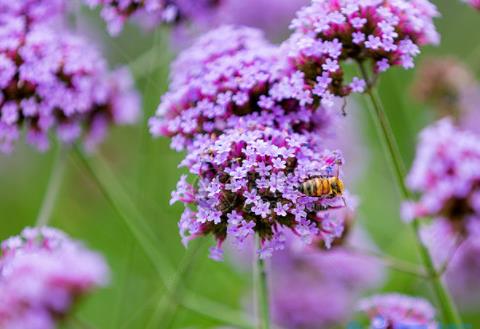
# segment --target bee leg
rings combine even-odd
[[[347,116],[346,109],[347,102],[345,98],[343,100],[343,104],[341,110],[342,116],[346,117]]]
[[[342,200],[345,208],[347,208],[348,207],[346,201],[345,197],[342,196]]]

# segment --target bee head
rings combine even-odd
[[[345,189],[343,181],[340,178],[336,177],[335,178],[334,184],[332,184],[332,186],[335,191],[338,195],[342,195],[343,194]]]

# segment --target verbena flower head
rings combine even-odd
[[[127,72],[123,70],[112,74],[108,70],[107,64],[94,47],[82,38],[64,31],[60,34],[47,27],[37,25],[33,26],[25,25],[22,20],[4,18],[10,23],[0,24],[0,126],[0,151],[11,152],[15,140],[19,139],[21,131],[25,129],[27,142],[34,145],[38,150],[46,150],[49,145],[48,134],[54,130],[61,142],[70,143],[84,136],[86,147],[92,147],[104,136],[106,127],[112,123],[132,123],[139,115],[139,98],[132,88],[132,82]]]
[[[10,238],[2,243],[1,247],[2,253],[0,259],[0,327],[6,329],[20,328],[25,329],[51,329],[56,328],[56,321],[65,318],[80,298],[88,294],[94,289],[107,283],[108,279],[108,269],[102,257],[88,250],[58,230],[47,228],[27,228],[18,236]]]
[[[377,295],[360,301],[359,306],[359,310],[365,313],[371,321],[370,328],[375,329],[390,329],[411,328],[434,329],[439,328],[435,321],[435,310],[429,302],[421,298],[417,298],[399,294],[392,293],[392,294]]]
[[[308,136],[256,125],[250,126],[246,122],[243,126],[228,131],[224,134],[199,141],[195,148],[189,153],[181,165],[188,167],[191,174],[197,177],[197,184],[188,184],[184,175],[172,196],[172,202],[181,201],[186,207],[179,224],[180,232],[184,243],[196,237],[212,234],[218,242],[217,247],[212,248],[211,258],[221,259],[221,245],[228,236],[240,246],[247,237],[258,235],[261,239],[262,245],[258,253],[263,258],[271,255],[273,251],[283,248],[285,230],[293,231],[306,242],[311,242],[314,236],[322,236],[326,240],[336,236],[342,232],[342,228],[318,215],[317,210],[343,206],[342,197],[307,197],[298,190],[301,183],[312,176],[319,175],[334,176],[337,169],[343,161],[339,153],[321,149],[312,144]]]
[[[100,6],[102,18],[106,21],[110,35],[116,35],[120,33],[126,21],[130,18],[139,16],[155,25],[164,23],[169,24],[176,24],[198,20],[202,20],[209,16],[211,13],[221,2],[220,0],[146,0],[142,1],[134,0],[83,0],[88,6],[93,7]]]
[[[259,124],[274,126],[280,129],[293,129],[298,132],[318,130],[328,125],[330,115],[321,109],[315,112],[317,106],[313,105],[310,99],[305,99],[303,93],[303,78],[298,75],[288,76],[283,74],[282,70],[285,63],[277,48],[267,42],[259,30],[243,27],[224,26],[208,33],[197,41],[191,48],[184,51],[173,66],[170,90],[163,97],[156,115],[150,122],[151,132],[155,135],[173,137],[172,146],[178,150],[191,147],[194,141],[198,136],[212,133],[219,134],[226,129],[237,126],[239,120],[255,121]]]
[[[479,219],[480,209],[480,139],[476,134],[458,129],[447,118],[427,128],[421,133],[416,156],[413,166],[407,178],[407,183],[410,188],[420,194],[420,200],[416,202],[410,202],[404,205],[404,218],[409,219],[427,216],[437,218],[444,218],[457,223],[462,227],[462,223],[471,218]]]
[[[312,4],[301,9],[291,24],[294,33],[284,46],[289,53],[290,59],[295,67],[304,74],[308,88],[316,97],[330,99],[332,95],[345,96],[352,92],[362,92],[365,88],[365,81],[356,77],[348,84],[344,82],[344,75],[342,64],[347,60],[371,63],[374,73],[383,72],[392,66],[413,67],[413,58],[420,53],[419,47],[428,44],[438,44],[439,36],[435,29],[432,19],[438,15],[436,7],[427,0],[313,0]]]
[[[446,263],[447,266],[444,277],[450,291],[454,297],[457,304],[465,310],[472,311],[477,310],[480,303],[480,297],[478,293],[480,286],[478,280],[480,273],[480,241],[479,237],[480,229],[480,221],[476,220],[469,220],[465,226],[465,230],[467,234],[460,234],[452,222],[444,219],[433,221],[430,225],[423,227],[421,232],[422,240],[429,249],[438,268],[443,267]]]

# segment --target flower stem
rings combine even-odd
[[[102,193],[115,211],[124,222],[133,235],[156,270],[169,295],[173,292],[169,291],[172,289],[171,280],[176,274],[170,262],[161,251],[162,249],[152,236],[149,229],[145,226],[143,216],[105,161],[98,156],[94,157],[87,157],[79,147],[75,147],[77,157],[90,174]],[[200,296],[195,296],[193,292],[185,288],[183,298],[177,302],[186,308],[195,312],[226,323],[239,326],[243,328],[252,328],[249,321],[240,313],[235,310],[230,309],[224,305],[218,304]]]
[[[345,248],[349,251],[366,257],[370,257],[375,258],[391,269],[399,272],[408,274],[424,279],[428,279],[430,278],[426,273],[415,264],[410,263],[406,261],[399,259],[393,257],[373,250],[369,250],[356,247],[357,246],[346,245]]]
[[[256,296],[258,299],[257,305],[258,309],[257,313],[260,317],[259,325],[259,329],[270,329],[270,319],[269,296],[268,283],[265,262],[260,256],[256,255],[256,265],[254,268],[254,282],[256,278],[257,285],[255,285],[257,289]],[[257,247],[260,248],[260,239],[257,235]]]
[[[61,147],[63,146],[58,146],[57,154],[55,155],[55,159],[53,164],[44,198],[36,220],[36,226],[39,227],[45,226],[49,223],[52,213],[60,188],[66,165],[66,150]]]
[[[371,106],[369,106],[370,112],[385,151],[385,155],[394,175],[402,197],[407,200],[412,198],[412,194],[405,184],[406,169],[394,135],[381,101],[376,90],[374,89],[366,69],[361,61],[359,65],[361,73],[367,84],[368,88],[366,92]],[[441,280],[441,278],[435,267],[429,251],[423,243],[419,234],[420,224],[418,219],[414,219],[411,223],[421,258],[429,277],[440,306],[441,313],[447,325],[453,328],[462,328],[462,323],[457,309],[450,295]]]

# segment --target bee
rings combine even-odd
[[[299,191],[307,196],[316,197],[321,197],[330,198],[341,197],[345,205],[346,204],[345,200],[343,196],[345,189],[343,181],[339,177],[339,170],[337,166],[337,171],[336,175],[332,177],[326,176],[321,176],[313,177],[303,182],[299,187]]]

